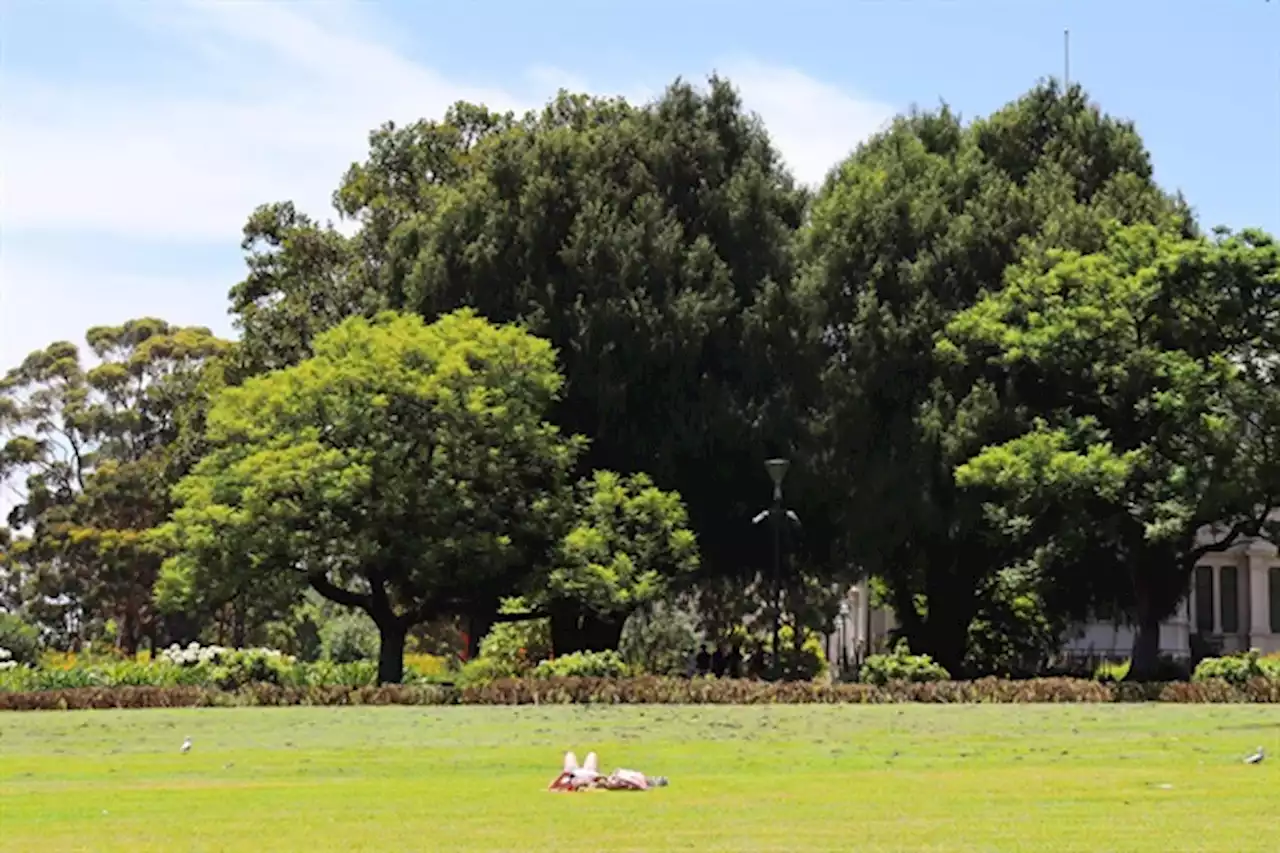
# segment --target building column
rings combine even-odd
[[[1270,581],[1267,577],[1276,560],[1276,547],[1269,542],[1259,539],[1251,542],[1245,552],[1245,572],[1248,576],[1249,604],[1249,646],[1267,648],[1266,638],[1268,634],[1274,634],[1279,625],[1271,625],[1271,610]]]
[[[1270,611],[1269,570],[1275,559],[1275,547],[1261,541],[1252,543],[1247,551],[1249,610],[1249,631],[1250,645],[1254,647],[1265,647],[1263,640],[1266,635],[1274,633],[1280,626],[1270,626]]]
[[[859,624],[861,647],[858,653],[860,661],[864,659],[871,654],[871,645],[872,635],[869,578],[860,587],[861,591],[859,602],[858,615],[857,620]]]
[[[1174,641],[1179,652],[1190,655],[1190,638],[1193,628],[1191,621],[1190,597],[1188,596],[1181,601],[1170,622],[1176,636]]]
[[[1221,566],[1215,564],[1211,568],[1213,598],[1212,619],[1213,629],[1212,633],[1216,637],[1220,637],[1222,633],[1221,615],[1222,609],[1221,575]]]

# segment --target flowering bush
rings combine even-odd
[[[50,655],[36,666],[0,665],[0,693],[127,688],[173,688],[186,687],[230,691],[263,685],[300,690],[366,688],[376,685],[377,663],[373,661],[305,663],[272,649],[231,649],[223,647],[194,645],[166,649],[151,660],[62,656]],[[437,659],[420,656],[421,660],[406,660],[404,684],[424,686],[449,678]],[[419,667],[433,662],[429,672],[423,672]]]
[[[192,642],[185,648],[175,644],[161,651],[158,656],[161,661],[178,666],[214,665],[234,650],[217,645],[203,646],[196,642]],[[272,650],[261,650],[265,652]]]
[[[6,648],[0,646],[0,670],[5,670],[12,669],[17,667],[17,661],[13,659],[12,653]]]
[[[201,646],[194,642],[183,648],[176,644],[161,652],[159,660],[168,665],[183,668],[200,668],[208,670],[208,681],[223,689],[235,689],[250,683],[286,684],[298,680],[290,677],[296,660],[276,650],[264,648],[230,649],[219,646]]]

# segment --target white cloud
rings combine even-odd
[[[179,325],[203,325],[224,336],[232,335],[231,320],[226,311],[228,288],[232,282],[214,272],[192,270],[190,275],[139,274],[113,269],[97,269],[75,258],[57,259],[5,246],[0,258],[0,356],[0,374],[19,363],[28,354],[57,340],[69,340],[84,347],[84,334],[91,326],[116,324],[141,316],[155,316]]]
[[[192,56],[202,73],[176,87],[142,88],[0,76],[5,112],[0,135],[0,370],[12,365],[27,352],[56,338],[78,339],[88,325],[148,314],[228,330],[224,296],[233,279],[239,232],[249,211],[262,202],[290,198],[311,215],[331,217],[330,195],[347,165],[365,155],[368,131],[390,119],[402,122],[441,114],[456,100],[480,101],[502,110],[539,107],[557,88],[617,93],[639,102],[657,96],[670,77],[661,71],[616,88],[551,65],[534,66],[508,88],[469,85],[411,60],[394,49],[359,4],[314,4],[195,2],[183,4],[122,4],[118,7]],[[892,113],[889,107],[855,97],[793,69],[736,59],[721,68],[739,88],[747,106],[761,115],[798,178],[811,184]],[[136,244],[135,257],[155,246],[180,257],[185,243],[225,246],[227,263],[213,272],[192,257],[193,286],[181,276],[156,276],[124,252],[103,260],[76,241],[82,233],[108,235]],[[33,246],[24,242],[24,232],[47,236]],[[709,69],[686,71],[687,79],[701,79]]]
[[[472,85],[412,60],[394,46],[404,35],[368,15],[371,6],[355,2],[305,3],[228,2],[224,0],[148,3],[122,1],[115,7],[166,41],[202,72],[187,80],[152,73],[154,87],[116,86],[86,80],[56,82],[0,71],[0,372],[16,364],[27,353],[60,338],[79,342],[88,326],[149,315],[230,333],[225,296],[235,277],[240,229],[251,209],[264,202],[290,198],[314,217],[332,217],[330,197],[344,169],[366,154],[368,132],[383,123],[439,116],[457,100],[478,101],[503,111],[537,108],[560,87],[647,100],[658,94],[674,73],[655,68],[650,79],[622,81],[620,88],[548,65],[535,66],[505,87]],[[799,70],[739,59],[720,67],[739,88],[746,105],[760,114],[799,179],[812,184],[889,116],[891,109],[808,77]],[[83,245],[84,234],[110,235],[125,247],[104,258]],[[185,273],[184,252],[191,252],[190,274],[157,274],[146,255],[160,252]],[[225,260],[208,267],[208,249],[190,250],[199,245],[225,246]],[[709,68],[685,69],[686,79],[703,79]]]
[[[254,205],[290,197],[312,213],[324,215],[341,171],[364,153],[368,131],[389,119],[403,121],[440,113],[458,99],[480,100],[507,109],[526,105],[507,92],[460,84],[406,60],[382,46],[302,15],[297,6],[256,3],[207,3],[184,7],[185,15],[168,20],[175,34],[203,47],[211,78],[243,79],[245,91],[233,94],[161,95],[91,84],[49,85],[30,79],[5,80],[6,118],[0,130],[0,162],[24,164],[4,174],[3,224],[12,227],[92,231],[161,238],[233,239]]]
[[[368,131],[391,118],[399,122],[439,115],[457,99],[477,100],[503,110],[536,107],[558,87],[588,88],[595,82],[545,65],[528,70],[525,85],[510,89],[467,85],[404,57],[362,25],[354,5],[200,2],[182,5],[122,4],[205,59],[209,78],[188,97],[81,83],[72,86],[11,77],[4,81],[6,119],[0,127],[0,162],[23,164],[5,171],[0,223],[8,227],[106,232],[133,237],[234,240],[249,211],[261,202],[291,197],[313,215],[328,215],[330,195],[346,165],[364,155]],[[828,168],[889,115],[888,107],[856,98],[793,69],[740,60],[726,68],[749,106],[761,114],[799,178],[818,182]]]
[[[724,74],[739,90],[745,106],[760,115],[788,165],[799,180],[812,185],[820,184],[830,169],[845,158],[862,141],[883,127],[897,111],[892,106],[860,97],[813,78],[793,68],[780,68],[752,60],[736,60],[725,64]]]

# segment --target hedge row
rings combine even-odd
[[[87,688],[0,693],[0,711],[239,706],[448,705],[631,704],[871,704],[910,703],[1092,703],[1152,701],[1182,703],[1280,703],[1280,680],[1256,679],[1239,686],[1220,680],[1158,684],[1104,684],[1085,679],[1051,678],[1014,681],[993,679],[964,682],[894,683],[883,686],[860,684],[771,683],[745,680],[693,680],[645,677],[625,679],[579,678],[505,680],[462,689],[437,685],[400,685],[377,687],[287,687],[257,683],[232,692],[196,686]]]

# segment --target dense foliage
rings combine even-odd
[[[762,125],[724,79],[700,88],[679,80],[649,104],[561,93],[542,110],[516,117],[473,104],[370,134],[367,156],[342,175],[333,200],[350,228],[326,226],[282,199],[253,210],[243,232],[247,274],[229,293],[239,341],[149,318],[86,331],[90,354],[54,341],[0,378],[0,480],[20,497],[0,533],[0,669],[16,688],[169,685],[192,703],[219,687],[278,697],[419,678],[404,662],[415,649],[448,655],[461,702],[483,697],[628,696],[789,696],[782,687],[680,684],[654,678],[694,673],[701,649],[730,661],[719,671],[811,682],[830,673],[822,645],[854,580],[882,592],[910,649],[866,660],[862,678],[945,697],[1049,688],[942,686],[947,677],[1036,676],[1052,665],[1070,626],[1100,614],[1137,628],[1126,680],[1160,678],[1159,625],[1183,603],[1200,558],[1270,536],[1280,480],[1280,243],[1257,230],[1203,232],[1186,201],[1158,186],[1138,129],[1091,103],[1081,89],[1042,82],[991,115],[965,121],[948,108],[910,112],[852,149],[815,194],[797,186]],[[1198,680],[1240,691],[1266,667],[1246,659],[1201,664]],[[36,665],[43,649],[78,651],[114,646],[124,660],[58,670]],[[761,462],[779,455],[791,466],[773,504]],[[843,696],[839,688],[802,687],[795,695]],[[210,660],[185,660],[193,640]],[[630,672],[654,679],[596,681]]]

